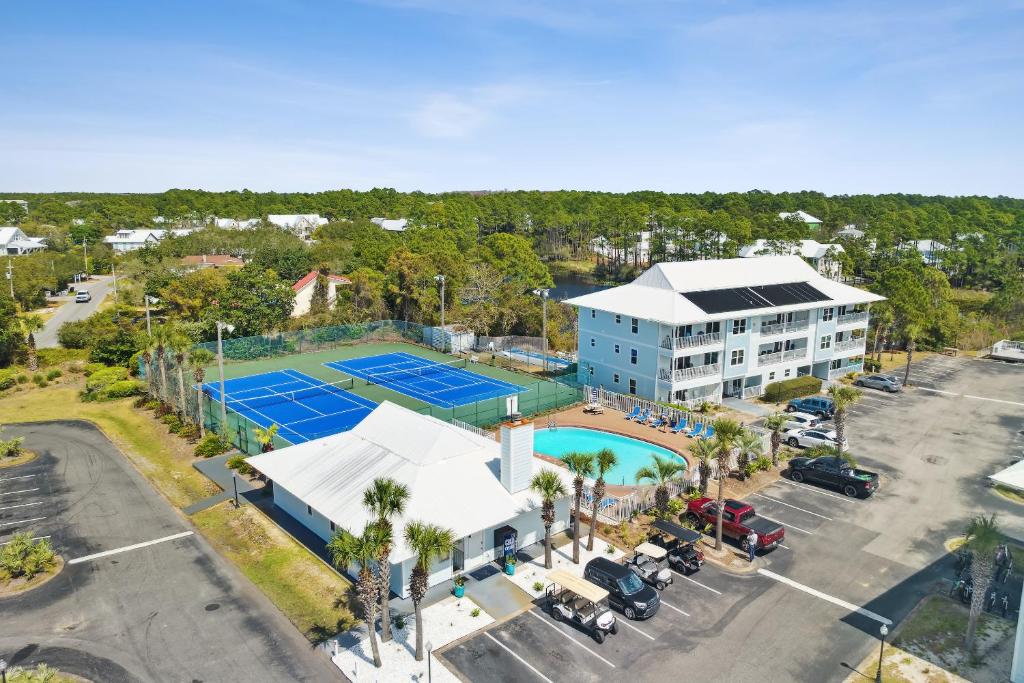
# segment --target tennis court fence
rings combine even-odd
[[[476,338],[475,351],[479,354],[490,354],[491,364],[513,370],[522,369],[529,371],[543,370],[545,366],[545,356],[543,338],[526,336],[512,335],[498,337],[480,336]],[[547,352],[547,372],[552,375],[576,375],[576,354],[554,351],[549,348]]]

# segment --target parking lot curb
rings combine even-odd
[[[449,649],[466,641],[476,637],[510,621],[531,610],[535,607],[539,607],[538,602],[532,602],[527,606],[525,606],[485,626],[473,631],[434,650],[434,654],[442,654]]]

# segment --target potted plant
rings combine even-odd
[[[505,573],[508,575],[514,575],[516,562],[517,562],[516,556],[510,554],[505,557]]]
[[[465,580],[462,575],[458,575],[453,578],[454,593],[455,597],[460,598],[464,597],[465,593]]]

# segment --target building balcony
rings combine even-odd
[[[701,347],[714,346],[721,346],[723,343],[723,336],[721,332],[712,332],[680,337],[671,337],[667,336],[663,338],[660,345],[662,349],[674,351],[696,349]]]
[[[666,369],[659,370],[659,379],[677,384],[719,375],[721,367],[719,363],[712,363],[708,364],[694,366],[672,370]]]
[[[851,364],[844,367],[829,370],[828,376],[829,380],[833,380],[838,379],[852,372],[862,372],[863,367],[863,363],[858,363],[854,364]]]
[[[844,314],[837,317],[836,322],[837,326],[860,324],[866,324],[868,318],[868,314],[865,310],[858,312],[853,312]]]
[[[758,386],[746,387],[742,389],[742,398],[746,399],[759,397],[764,391],[763,385],[756,385]]]
[[[807,346],[802,348],[794,349],[759,355],[758,358],[758,366],[762,366],[801,359],[807,356]]]
[[[865,347],[866,337],[858,337],[836,342],[834,345],[834,353],[845,353],[851,351],[856,351],[863,354]]]
[[[761,324],[760,331],[761,336],[773,336],[789,332],[799,332],[807,330],[809,326],[809,321],[805,320],[801,320],[788,323],[783,323]]]

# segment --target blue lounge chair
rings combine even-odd
[[[648,409],[644,410],[640,415],[635,418],[635,421],[642,424],[647,422],[650,419],[651,411],[648,407]]]
[[[671,433],[677,434],[685,430],[687,426],[687,418],[681,418],[676,425],[672,428]]]
[[[704,433],[702,435],[698,435],[698,438],[703,439],[710,439],[715,435],[715,430],[712,424],[708,424],[705,429]]]
[[[666,418],[659,416],[651,422],[649,426],[653,428],[657,428],[660,427],[666,423]]]
[[[638,406],[634,407],[633,411],[626,415],[625,418],[627,420],[632,420],[640,414],[641,408],[638,404]]]
[[[697,422],[687,433],[690,437],[695,437],[703,431],[704,427],[704,422]]]

